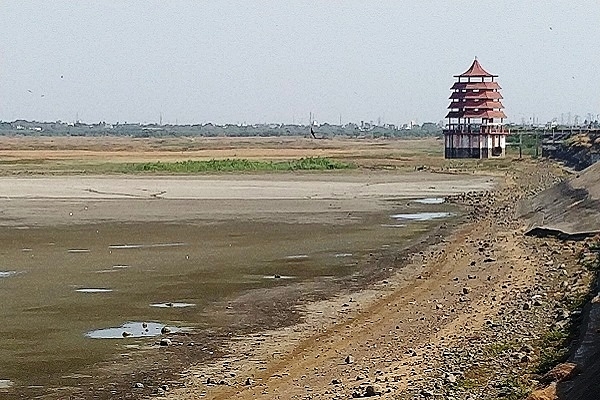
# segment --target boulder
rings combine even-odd
[[[556,383],[552,383],[552,384],[545,388],[536,390],[529,395],[525,400],[558,400],[557,394]]]

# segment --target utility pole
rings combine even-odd
[[[519,159],[522,159],[522,145],[523,143],[522,139],[523,135],[523,131],[521,130],[520,129],[519,136]]]

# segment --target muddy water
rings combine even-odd
[[[403,248],[414,237],[445,220],[439,216],[429,221],[429,213],[456,211],[445,205],[420,205],[424,218],[415,217],[415,207],[410,207],[411,218],[397,217],[407,210],[392,205],[387,213],[340,214],[340,218],[351,219],[351,223],[333,224],[245,221],[181,223],[98,224],[82,226],[0,228],[0,333],[3,343],[0,347],[0,379],[3,391],[25,391],[32,386],[47,388],[73,383],[68,380],[84,371],[93,371],[93,364],[113,359],[131,345],[153,343],[163,326],[167,326],[174,330],[201,330],[210,328],[219,318],[207,320],[202,312],[212,304],[233,298],[255,288],[272,288],[327,276],[340,277],[354,274],[371,252],[384,248],[392,251]]]

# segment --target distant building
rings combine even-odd
[[[444,130],[446,158],[482,158],[505,157],[506,137],[507,133],[504,128],[505,113],[502,111],[504,107],[500,100],[503,98],[499,91],[501,88],[495,80],[497,76],[489,73],[482,68],[476,58],[469,69],[462,74],[454,76],[457,80],[452,87],[450,110],[446,116],[447,124]]]

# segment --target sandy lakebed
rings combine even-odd
[[[137,398],[164,393],[186,397],[184,385],[197,368],[213,368],[254,343],[269,332],[290,333],[290,338],[264,350],[274,359],[285,356],[299,337],[319,335],[323,327],[315,322],[357,313],[365,299],[387,290],[401,277],[410,283],[419,270],[399,265],[399,259],[412,250],[440,240],[446,227],[460,221],[461,208],[439,200],[458,193],[491,190],[497,181],[489,176],[362,170],[319,173],[281,173],[192,176],[70,176],[0,177],[0,239],[2,250],[0,285],[2,333],[6,343],[0,348],[2,396],[54,398]],[[238,359],[244,369],[229,379],[253,376],[254,361]],[[347,303],[349,294],[355,299],[342,308],[340,316],[335,305],[341,295]],[[211,397],[212,393],[203,388],[196,394]]]

